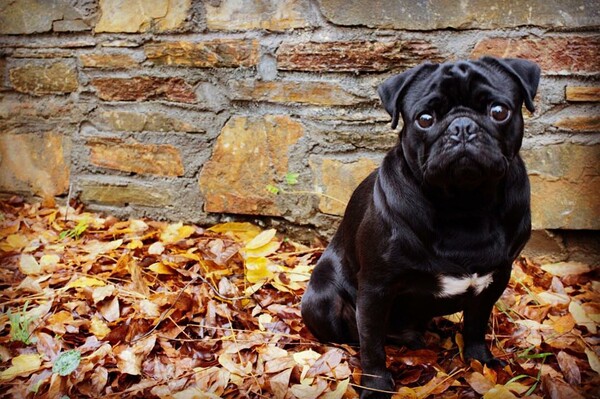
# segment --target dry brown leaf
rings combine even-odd
[[[578,366],[574,357],[570,355],[563,351],[560,351],[556,356],[560,369],[564,376],[566,381],[570,384],[575,385],[579,385],[581,382],[581,374]]]

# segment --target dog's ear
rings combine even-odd
[[[500,59],[492,57],[483,57],[482,61],[496,65],[498,65],[516,79],[521,85],[524,95],[524,101],[527,108],[530,112],[534,112],[535,108],[533,103],[537,90],[540,78],[541,70],[537,64],[531,61],[523,59],[516,59],[508,58]]]
[[[437,64],[426,63],[410,69],[398,75],[393,76],[385,80],[378,88],[378,93],[385,109],[392,117],[391,125],[392,129],[396,128],[399,122],[401,107],[401,102],[405,92],[410,85],[415,79],[419,75],[425,70],[429,70],[433,68],[437,68]]]

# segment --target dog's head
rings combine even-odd
[[[508,165],[517,154],[521,145],[523,133],[522,103],[530,112],[534,110],[533,99],[536,93],[541,71],[535,63],[520,59],[502,59],[484,57],[478,60],[439,64],[426,63],[387,79],[379,88],[378,92],[386,109],[392,117],[392,128],[396,127],[401,116],[404,122],[401,134],[401,149],[416,179],[433,186],[476,187],[485,181],[496,180],[505,175]]]

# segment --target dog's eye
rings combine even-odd
[[[505,106],[501,104],[493,104],[490,109],[490,116],[494,121],[499,122],[503,122],[507,120],[509,118],[510,114],[510,110]]]
[[[423,113],[418,116],[418,117],[416,121],[417,125],[421,128],[423,129],[427,129],[431,127],[434,123],[434,119],[433,115],[427,113]]]

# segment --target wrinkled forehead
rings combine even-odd
[[[473,106],[473,102],[484,101],[490,98],[499,96],[506,97],[506,101],[513,101],[518,90],[516,82],[503,71],[477,61],[458,61],[460,62],[439,64],[436,69],[428,71],[415,79],[407,97],[408,104],[419,104],[430,101],[436,97],[443,96],[444,100],[455,105]]]

